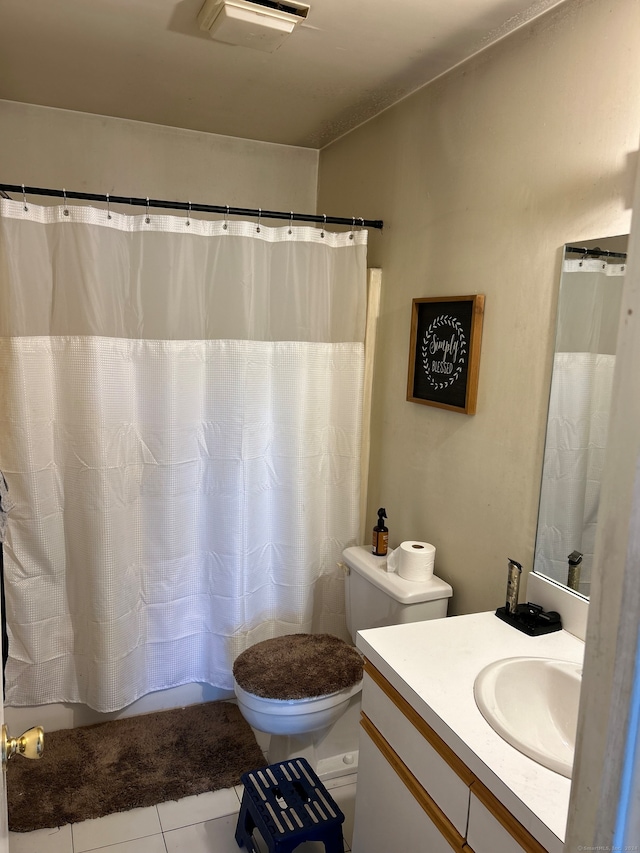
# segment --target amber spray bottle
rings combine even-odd
[[[373,529],[372,553],[377,556],[386,556],[388,549],[388,529],[385,525],[384,520],[387,516],[384,508],[378,509],[378,518],[377,523]]]

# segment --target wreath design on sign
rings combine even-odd
[[[443,314],[435,318],[428,327],[424,335],[422,345],[422,364],[429,384],[436,390],[443,390],[454,384],[459,378],[463,370],[467,355],[467,344],[462,325],[457,318],[448,314]],[[434,333],[442,328],[451,329],[457,340],[458,348],[457,362],[451,374],[445,377],[441,375],[433,373],[432,368],[433,359],[429,351],[429,342]]]

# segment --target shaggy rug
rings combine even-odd
[[[240,654],[234,662],[233,671],[237,683],[246,691],[263,697],[285,700],[315,697],[343,690],[357,683],[363,676],[363,658],[356,648],[336,637],[328,634],[292,634],[266,640],[255,644]]]
[[[9,827],[11,831],[21,832],[73,823],[135,808],[148,806],[239,784],[241,773],[267,765],[251,729],[233,703],[221,701],[144,715],[80,728],[45,733],[45,753],[40,760],[30,761],[15,757],[8,763],[7,776]]]

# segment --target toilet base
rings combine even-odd
[[[308,736],[286,736],[272,735],[267,752],[268,764],[284,762],[293,758],[301,757],[307,760],[321,780],[325,781],[357,773],[358,765],[358,756],[357,741],[355,749],[330,755],[326,755],[327,751],[323,744]]]
[[[334,779],[357,774],[359,751],[355,751],[336,755],[328,758],[320,759],[316,768],[316,773],[323,782]]]
[[[357,773],[358,762],[359,728],[361,701],[361,693],[350,698],[347,709],[333,725],[322,731],[299,735],[268,735],[254,729],[260,747],[265,751],[269,764],[284,761],[293,757],[303,757],[307,759],[321,780],[325,781]]]

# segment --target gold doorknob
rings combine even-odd
[[[44,750],[44,729],[39,726],[34,727],[28,730],[17,738],[11,738],[9,737],[6,725],[2,725],[1,742],[1,749],[2,765],[5,769],[8,760],[14,755],[17,754],[29,759],[38,759],[42,757]]]

